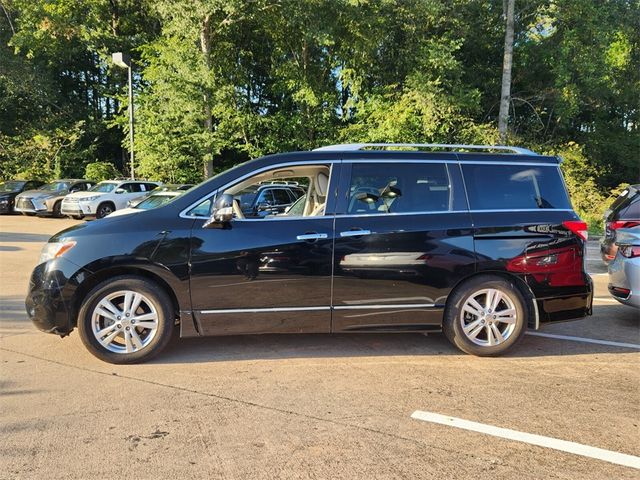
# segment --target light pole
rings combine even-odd
[[[128,69],[128,94],[129,102],[128,109],[129,111],[130,161],[131,180],[135,180],[134,167],[134,120],[133,97],[132,72],[132,63],[129,55],[121,52],[112,53],[112,60],[114,64],[119,67]]]

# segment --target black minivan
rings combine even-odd
[[[38,329],[65,337],[77,326],[82,341],[95,356],[112,363],[133,363],[150,359],[166,346],[177,324],[182,337],[276,333],[383,332],[443,332],[460,350],[485,357],[504,353],[521,339],[527,327],[535,329],[543,322],[580,318],[591,313],[592,283],[584,268],[586,226],[572,209],[559,167],[560,159],[513,147],[448,145],[354,144],[324,147],[315,151],[272,155],[241,164],[197,186],[159,208],[78,225],[52,236],[31,276],[26,309]],[[304,191],[304,206],[268,216],[248,216],[240,207],[237,194],[256,184],[294,179]]]

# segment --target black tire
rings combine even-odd
[[[113,203],[109,202],[105,202],[100,204],[96,210],[96,218],[99,219],[103,218],[114,211],[115,211],[115,206]]]
[[[68,215],[68,218],[76,220],[80,220],[84,218],[84,216],[82,215]]]
[[[62,201],[61,200],[56,202],[55,203],[52,210],[52,216],[56,218],[62,218],[63,216],[61,213],[61,205]]]
[[[521,340],[525,333],[531,312],[527,302],[515,283],[503,277],[492,275],[480,275],[469,280],[458,287],[448,298],[443,323],[443,330],[447,338],[458,348],[467,353],[478,356],[499,356],[509,350]],[[489,334],[496,342],[498,337],[486,330],[493,328],[488,325],[496,319],[496,315],[486,313],[486,308],[482,315],[487,315],[488,321],[481,316],[475,316],[462,310],[466,302],[472,297],[479,294],[480,298],[484,298],[478,293],[488,289],[492,289],[499,292],[509,300],[499,300],[503,302],[509,301],[515,309],[515,319],[513,328],[501,343],[493,345],[489,343]],[[481,322],[473,331],[477,328],[480,332],[475,338],[477,342],[486,342],[482,345],[474,342],[463,330],[463,323],[468,327],[476,321]],[[510,327],[506,324],[497,324],[497,329]],[[500,303],[501,306],[508,306],[503,311],[510,309],[508,303]],[[484,308],[483,302],[479,302]]]
[[[135,276],[117,276],[98,285],[87,295],[81,306],[78,318],[79,335],[86,348],[95,356],[104,361],[115,364],[129,364],[147,361],[161,352],[170,341],[175,323],[175,313],[170,298],[158,285],[146,279]],[[94,311],[100,302],[109,296],[126,290],[139,293],[152,303],[157,315],[157,330],[148,343],[138,350],[130,352],[113,352],[101,344],[94,333]],[[114,348],[124,348],[124,328],[135,328],[131,326],[123,327],[125,320],[123,315],[122,322],[118,324],[120,332],[110,344]],[[144,335],[144,329],[138,329],[139,334]],[[147,304],[143,302],[139,308],[141,309]],[[103,324],[96,328],[102,328],[107,324]],[[114,327],[109,333],[116,332]],[[99,315],[96,317],[106,320]]]

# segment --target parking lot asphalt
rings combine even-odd
[[[314,478],[586,479],[639,478],[640,452],[640,322],[638,312],[608,297],[606,270],[599,261],[597,244],[588,244],[588,265],[596,286],[593,316],[583,320],[544,326],[539,332],[557,337],[527,336],[513,352],[502,358],[478,358],[459,353],[441,334],[252,336],[174,340],[158,358],[143,365],[115,366],[101,362],[85,351],[76,332],[64,339],[38,332],[27,319],[23,303],[30,271],[36,263],[41,246],[51,234],[78,222],[2,215],[0,229],[0,478],[92,478],[228,478],[233,479]],[[577,443],[579,454],[563,451],[553,439]],[[630,467],[613,462],[623,453]]]

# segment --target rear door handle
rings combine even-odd
[[[307,241],[310,240],[327,239],[328,235],[325,233],[305,233],[307,234],[302,234],[295,237],[299,240],[303,240]]]
[[[343,237],[351,237],[368,235],[372,234],[370,230],[356,229],[358,230],[351,230],[340,232],[340,236]]]

